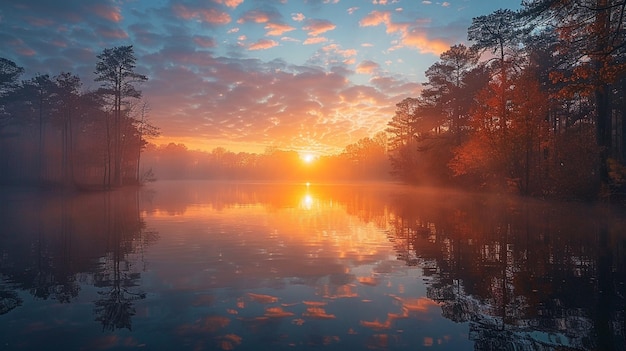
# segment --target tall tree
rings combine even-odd
[[[389,140],[389,156],[392,168],[392,173],[406,180],[410,180],[412,172],[415,166],[416,136],[417,138],[416,121],[417,116],[416,112],[419,107],[419,100],[415,98],[406,98],[396,105],[396,112],[394,116],[388,124],[386,131],[390,135]]]
[[[467,116],[471,107],[472,95],[477,91],[472,91],[468,85],[467,78],[478,62],[479,56],[475,50],[469,48],[462,44],[452,46],[448,51],[441,54],[439,61],[431,66],[426,72],[426,76],[429,80],[424,84],[426,87],[422,92],[422,97],[427,101],[434,106],[434,109],[443,115],[448,121],[448,127],[454,138],[454,143],[457,145],[461,143],[461,133],[467,121]]]
[[[40,74],[27,81],[22,83],[22,91],[24,99],[30,107],[31,111],[35,114],[35,118],[38,126],[38,142],[37,165],[37,174],[40,182],[44,180],[46,171],[45,166],[45,139],[46,125],[53,113],[52,109],[54,105],[53,100],[55,93],[55,84],[47,74]]]
[[[16,65],[13,61],[0,57],[0,138],[4,128],[9,125],[12,116],[10,112],[8,111],[7,106],[12,98],[15,98],[15,93],[19,85],[19,77],[23,74],[24,70],[23,68]]]
[[[596,133],[596,142],[599,148],[599,153],[597,171],[602,184],[610,184],[608,163],[610,158],[617,156],[618,150],[615,136],[620,132],[615,128],[613,115],[616,88],[615,84],[626,75],[626,66],[624,58],[626,43],[626,1],[622,0],[527,0],[523,2],[524,8],[523,14],[531,19],[543,21],[542,25],[555,26],[561,40],[561,50],[570,52],[568,66],[575,68],[567,74],[554,75],[554,79],[569,85],[585,87],[583,91],[594,98],[594,122]],[[624,113],[618,115],[624,125]]]
[[[518,24],[519,15],[515,12],[507,9],[499,9],[491,14],[477,17],[472,20],[472,24],[468,29],[468,40],[473,41],[473,48],[480,51],[491,50],[496,55],[497,60],[500,84],[496,85],[502,88],[497,92],[500,99],[498,110],[500,127],[506,135],[506,128],[508,123],[507,108],[507,103],[508,97],[506,94],[509,82],[508,72],[511,66],[512,60],[516,55],[523,32]]]
[[[80,92],[81,82],[79,77],[68,72],[64,72],[54,77],[55,81],[59,104],[58,117],[58,121],[61,128],[62,148],[61,152],[62,156],[62,176],[64,184],[69,185],[74,183],[74,149],[75,145],[74,140],[73,126],[79,111]]]
[[[135,88],[135,84],[149,80],[146,76],[135,72],[136,64],[136,58],[134,54],[133,46],[121,46],[103,50],[101,54],[97,56],[98,60],[95,72],[97,81],[102,83],[101,93],[110,97],[111,101],[113,117],[114,171],[113,180],[114,184],[118,186],[122,184],[122,174],[121,170],[123,162],[122,137],[122,124],[125,112],[123,108],[128,99],[137,99],[141,97],[141,91]]]

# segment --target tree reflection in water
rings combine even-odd
[[[141,257],[135,257],[144,247],[157,239],[157,233],[148,231],[139,211],[139,192],[134,190],[75,195],[68,195],[35,191],[20,191],[6,190],[2,195],[0,219],[7,234],[0,236],[0,273],[5,283],[0,287],[0,314],[6,313],[23,304],[16,291],[20,290],[27,291],[35,298],[46,300],[51,298],[61,303],[69,303],[76,299],[83,285],[90,283],[102,289],[99,293],[102,299],[95,301],[96,320],[101,322],[104,329],[131,328],[131,318],[134,313],[133,300],[145,298],[145,294],[136,289],[141,273],[133,267],[140,262]]]
[[[619,349],[624,343],[626,276],[626,233],[623,216],[616,215],[615,209],[562,203],[558,208],[546,203],[502,199],[496,200],[484,197],[466,198],[450,207],[449,203],[411,196],[398,196],[395,203],[398,215],[392,218],[393,230],[390,236],[395,243],[399,258],[409,265],[422,265],[425,275],[430,277],[427,296],[441,303],[443,316],[457,322],[470,322],[470,339],[475,341],[475,350]]]
[[[127,335],[136,323],[133,335],[141,344],[163,337],[167,345],[209,345],[244,349],[256,341],[277,347],[287,342],[312,347],[344,347],[347,340],[374,349],[408,348],[417,345],[436,346],[448,336],[460,346],[482,350],[622,350],[625,343],[626,223],[623,209],[577,204],[561,204],[389,186],[327,186],[187,183],[183,185],[157,187],[158,197],[139,206],[138,191],[122,191],[67,197],[50,194],[16,192],[0,203],[0,221],[5,226],[0,236],[0,315],[18,312],[34,300],[55,300],[66,305],[87,294],[88,317],[95,329],[81,347],[101,334],[97,324],[115,336]],[[458,332],[432,337],[421,317],[454,325],[439,315],[458,323]],[[146,227],[143,217],[168,234],[146,255],[154,264],[152,272],[144,272],[143,248],[157,240],[157,234]],[[38,309],[31,315],[54,323]],[[395,277],[397,268],[415,275]],[[414,276],[424,280],[405,290]],[[193,296],[211,296],[199,302]],[[350,234],[366,229],[363,236]],[[145,299],[147,291],[156,298]],[[149,324],[157,328],[140,328]]]

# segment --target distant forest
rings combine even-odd
[[[139,183],[142,176],[139,172],[141,150],[146,144],[145,137],[158,135],[158,129],[147,122],[148,105],[141,101],[141,91],[135,87],[148,78],[135,72],[136,60],[132,46],[123,46],[105,50],[97,56],[95,67],[96,81],[102,84],[96,91],[81,91],[82,85],[79,77],[68,72],[62,72],[52,77],[46,74],[39,74],[28,80],[19,81],[24,69],[8,59],[0,58],[0,184],[33,184],[53,186],[99,188],[109,188]]]
[[[626,188],[626,2],[611,0],[575,1],[547,0],[524,1],[519,11],[501,10],[474,18],[468,32],[469,47],[463,44],[452,45],[425,73],[427,80],[420,95],[400,101],[384,132],[349,145],[338,155],[320,157],[310,165],[303,162],[295,152],[269,148],[262,154],[234,153],[219,147],[210,152],[191,151],[180,143],[158,146],[147,143],[146,138],[159,134],[146,118],[149,108],[136,87],[148,78],[136,73],[132,46],[105,49],[97,58],[95,72],[102,87],[96,91],[82,92],[79,78],[67,72],[54,77],[39,75],[29,80],[18,81],[24,70],[9,60],[0,59],[0,169],[0,183],[27,182],[100,185],[106,188],[150,180],[155,177],[165,179],[229,179],[347,181],[395,178],[411,184],[453,186],[476,189],[507,191],[536,196],[590,198],[625,195]]]

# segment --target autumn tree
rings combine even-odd
[[[135,84],[147,81],[147,76],[135,72],[136,64],[136,58],[134,54],[133,46],[121,46],[102,50],[104,51],[97,56],[98,60],[95,71],[96,77],[96,81],[101,82],[102,86],[100,92],[110,98],[110,104],[113,117],[112,132],[114,168],[113,183],[118,186],[122,184],[123,144],[123,135],[122,131],[124,119],[128,111],[124,109],[129,99],[137,99],[141,97],[141,91],[136,89]]]
[[[624,142],[624,111],[619,111],[617,103],[625,93],[618,84],[623,81],[626,70],[625,54],[626,38],[625,20],[626,2],[622,0],[528,0],[523,3],[524,7],[523,14],[529,19],[539,22],[540,26],[552,26],[556,28],[560,42],[560,51],[569,52],[569,60],[562,65],[571,69],[556,70],[551,75],[554,81],[566,85],[566,92],[572,92],[574,98],[579,94],[586,94],[593,98],[593,123],[595,127],[596,141],[599,150],[597,170],[601,183],[606,185],[611,182],[609,175],[609,162],[611,158],[619,158],[620,144]],[[621,123],[622,129],[618,128]]]

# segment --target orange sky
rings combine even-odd
[[[467,30],[473,17],[487,14],[499,8],[520,8],[520,0],[425,1],[403,0],[310,0],[304,1],[198,0],[129,1],[95,0],[69,0],[58,2],[43,0],[26,0],[0,4],[0,44],[4,49],[2,55],[25,68],[25,78],[39,73],[53,76],[65,71],[77,74],[83,82],[85,89],[96,90],[100,83],[93,81],[97,56],[104,48],[133,44],[137,60],[137,71],[150,79],[139,88],[150,107],[149,119],[161,129],[162,137],[152,141],[158,144],[173,142],[186,144],[188,148],[209,151],[219,146],[232,150],[261,153],[268,147],[320,154],[338,153],[347,145],[384,130],[395,112],[395,104],[407,97],[418,97],[426,69],[438,60],[439,54],[455,44],[467,42]]]

